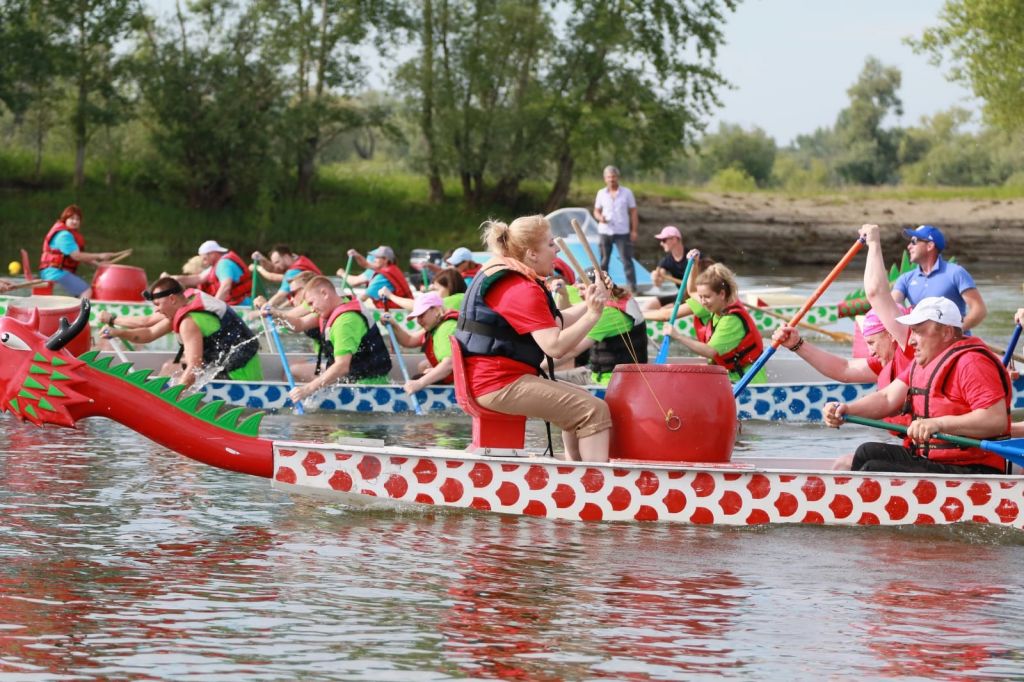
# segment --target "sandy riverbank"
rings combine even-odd
[[[947,239],[946,254],[955,256],[963,264],[981,263],[1007,267],[1019,263],[1024,252],[1024,200],[930,200],[844,199],[840,197],[793,198],[758,194],[718,194],[701,192],[689,201],[666,200],[650,197],[638,197],[641,223],[638,250],[645,261],[655,258],[658,248],[652,237],[665,225],[674,224],[681,228],[687,244],[728,262],[738,264],[755,262],[784,265],[834,263],[854,239],[861,223],[872,222],[882,226],[887,262],[896,260],[906,243],[900,229],[929,222],[942,229]]]

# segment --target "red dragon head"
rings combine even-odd
[[[74,427],[76,419],[70,410],[90,400],[77,391],[86,380],[78,374],[84,364],[63,347],[87,324],[89,317],[89,302],[83,299],[78,318],[70,325],[62,318],[59,330],[48,339],[40,333],[38,312],[34,310],[26,323],[8,316],[0,317],[0,411],[10,411],[23,420],[27,420],[37,425],[47,423],[70,427]]]

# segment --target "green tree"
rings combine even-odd
[[[287,155],[294,160],[297,195],[307,198],[311,196],[318,154],[338,135],[380,119],[381,111],[361,108],[351,96],[364,81],[367,69],[358,50],[367,47],[374,29],[380,41],[388,39],[393,28],[407,22],[397,6],[385,0],[258,0],[252,10],[264,23],[268,36],[266,47],[275,51],[274,61],[283,66],[285,91],[288,103],[279,133],[287,146]]]
[[[936,65],[944,63],[950,65],[949,78],[971,88],[976,96],[984,100],[986,115],[993,124],[1008,131],[1024,128],[1024,4],[1017,0],[947,0],[939,16],[940,25],[925,31],[919,41],[909,41],[916,51],[930,55]]]
[[[898,152],[901,133],[900,129],[883,129],[882,124],[889,114],[902,114],[902,103],[897,93],[901,83],[901,73],[897,68],[884,66],[877,58],[868,57],[858,80],[847,91],[851,103],[839,113],[835,127],[835,135],[841,151],[836,161],[837,172],[844,180],[854,183],[876,185],[894,181],[898,164]]]
[[[761,129],[756,127],[749,131],[736,124],[721,123],[717,132],[705,135],[699,144],[710,176],[726,168],[740,168],[761,187],[766,186],[770,181],[777,151],[775,141]]]
[[[65,62],[68,66],[66,74],[73,90],[70,121],[75,151],[74,185],[79,188],[84,184],[86,149],[90,138],[98,127],[111,125],[126,117],[129,105],[125,95],[127,64],[124,54],[118,52],[119,44],[130,35],[136,6],[132,0],[54,0],[49,7],[58,21],[57,34],[54,38],[54,49],[64,52]]]
[[[144,24],[145,40],[137,59],[137,78],[157,155],[159,174],[184,194],[190,207],[221,208],[239,197],[267,196],[267,185],[280,175],[275,130],[283,112],[283,86],[278,77],[279,65],[266,59],[270,51],[262,49],[266,36],[260,32],[259,16],[249,12],[236,12],[230,4],[213,1],[194,6],[197,12],[188,16],[179,9],[174,30],[158,27],[150,19]]]

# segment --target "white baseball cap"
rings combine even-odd
[[[220,245],[216,240],[207,240],[201,244],[198,250],[198,255],[204,255],[215,252],[225,253],[229,250]]]
[[[896,318],[897,321],[908,326],[912,326],[927,321],[933,321],[943,325],[961,328],[963,327],[963,320],[959,309],[950,299],[943,297],[930,297],[922,300],[907,314]]]

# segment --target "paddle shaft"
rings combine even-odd
[[[268,329],[273,340],[273,344],[280,358],[287,382],[290,390],[295,389],[295,383],[285,351],[271,313],[263,316],[265,329]],[[297,414],[304,415],[304,410],[301,401],[293,403]]]
[[[353,297],[356,295],[354,290],[349,281],[349,277],[351,269],[353,262],[353,256],[349,255],[347,260],[344,274],[343,279],[343,289],[347,286],[349,290]]]
[[[1024,438],[1010,439],[1003,441],[982,440],[942,433],[934,433],[932,438],[963,446],[980,448],[998,455],[1020,466],[1024,466]],[[845,415],[844,420],[850,423],[893,431],[906,435],[908,429],[905,425],[851,415]]]
[[[110,260],[104,261],[104,264],[114,264],[123,260],[132,254],[132,249],[127,249],[120,252],[112,258]]]
[[[684,297],[688,281],[695,258],[688,258],[685,268],[683,278],[678,290],[666,332],[663,338],[654,364],[664,364],[667,362],[671,337],[668,331],[674,327],[681,304]]]
[[[588,256],[595,271],[598,285],[605,290],[604,279],[604,275],[599,261],[596,257],[578,221],[572,218],[571,224],[579,240]]]
[[[1008,366],[1010,361],[1014,356],[1014,352],[1019,341],[1022,331],[1022,325],[1017,324],[1014,330],[1009,343],[1002,360],[1002,364],[1006,367]]]
[[[23,271],[23,275],[26,281],[33,280],[33,277],[30,260],[27,250],[21,248],[20,252]]]
[[[828,336],[834,340],[848,343],[852,340],[849,335],[841,332],[834,332],[806,322],[798,322],[799,326],[808,330]],[[750,310],[754,310],[771,317],[782,320],[788,320],[785,316],[772,310],[744,302],[744,306]]]
[[[563,238],[556,238],[556,243],[569,261],[572,266],[586,286],[590,285],[591,281],[585,270],[578,261],[573,253],[569,249]]]
[[[32,279],[34,280],[29,280],[20,282],[10,285],[7,290],[9,291],[17,289],[25,288],[31,286],[40,286],[46,283],[44,280]]]
[[[390,338],[392,348],[404,379],[407,384],[410,380],[410,376],[404,360],[402,356],[395,332],[391,325],[387,323],[382,324],[386,328]],[[416,414],[422,416],[423,412],[422,408],[414,393],[410,393],[410,397],[413,403]]]
[[[811,307],[815,305],[818,299],[862,248],[865,240],[861,238],[854,243],[843,257],[789,322],[789,326],[796,326]],[[733,394],[735,398],[748,385],[753,378],[774,354],[781,343],[774,340],[770,345],[734,387]]]

